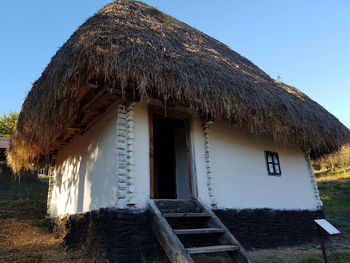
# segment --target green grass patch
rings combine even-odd
[[[36,220],[43,219],[46,214],[46,208],[47,198],[48,184],[41,182],[25,182],[19,183],[15,181],[8,181],[0,185],[0,219],[12,219],[10,218],[21,220]],[[39,221],[32,224],[40,225]]]
[[[27,200],[46,201],[48,188],[48,183],[40,182],[25,182],[19,183],[16,181],[11,181],[0,184],[0,200]]]
[[[349,173],[345,173],[329,175],[323,175],[317,177],[319,191],[320,191],[321,198],[324,204],[323,208],[327,215],[331,217],[343,217],[344,219],[348,219],[350,225],[350,171]]]
[[[4,201],[0,201],[0,219],[13,219],[24,220],[41,219],[45,217],[46,213],[46,201],[26,200],[6,200]]]
[[[49,179],[49,176],[46,174],[38,174],[38,177],[42,179]]]
[[[310,258],[312,259],[308,259],[307,258],[306,263],[319,263],[319,260],[315,259],[314,259]]]
[[[46,219],[33,219],[28,222],[33,226],[38,227],[45,227],[47,226],[46,221],[47,223]]]
[[[72,251],[68,251],[68,255],[69,259],[74,260],[79,259],[80,255],[78,251],[70,250]]]
[[[328,242],[328,245],[332,262],[350,262],[350,253],[348,253],[350,245],[350,168],[345,168],[339,169],[326,172],[316,173],[316,179],[318,183],[318,187],[320,192],[320,196],[324,204],[323,209],[328,220],[342,232],[340,236],[331,237]]]

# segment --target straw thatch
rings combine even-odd
[[[119,90],[125,100],[131,97],[144,101],[151,97],[186,107],[198,117],[216,120],[224,120],[240,129],[244,129],[252,133],[272,136],[277,142],[294,144],[317,155],[336,151],[349,136],[348,130],[332,115],[297,89],[275,81],[248,60],[216,40],[193,28],[141,2],[127,1],[118,1],[107,5],[84,23],[57,52],[29,93],[22,108],[12,146],[8,156],[9,162],[13,169],[30,168],[41,162],[44,155],[54,148],[51,142],[58,136],[62,136],[72,120],[76,119],[82,104],[82,91],[92,82],[98,85],[98,89]]]

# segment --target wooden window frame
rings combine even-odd
[[[281,166],[278,153],[276,152],[268,151],[264,151],[265,153],[266,168],[268,173],[268,175],[275,176],[281,176],[282,174]],[[272,156],[272,162],[268,160],[269,155],[270,156]],[[270,164],[272,165],[273,171],[270,170]],[[278,167],[279,171],[280,172],[276,172],[276,167]],[[275,162],[275,157],[277,160],[277,162]]]

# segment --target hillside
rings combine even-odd
[[[24,182],[19,184],[16,182],[7,182],[0,185],[0,263],[16,262],[21,263],[84,263],[91,263],[96,261],[83,255],[79,250],[75,251],[66,251],[62,243],[63,239],[56,239],[54,234],[50,232],[45,223],[46,205],[47,183],[37,182]],[[342,231],[342,235],[330,238],[327,244],[330,259],[334,262],[346,263],[350,262],[350,168],[346,169],[338,169],[332,172],[317,173],[316,175],[321,197],[324,203],[324,210],[328,220]],[[319,244],[309,244],[304,246],[285,249],[263,250],[253,251],[249,252],[256,263],[277,263],[281,262],[288,263],[312,263],[323,262],[322,254],[319,248]]]
[[[0,263],[87,263],[95,261],[81,255],[80,251],[65,251],[64,247],[61,239],[56,239],[54,234],[49,231],[45,224],[46,204],[46,198],[48,185],[44,182],[25,182],[18,184],[18,181],[9,181],[0,183]]]

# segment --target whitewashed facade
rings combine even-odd
[[[222,209],[250,209],[266,208],[284,210],[317,210],[321,205],[310,162],[305,154],[292,145],[288,146],[281,146],[266,138],[262,138],[237,132],[223,124],[211,123],[203,123],[198,120],[192,119],[190,125],[191,154],[192,158],[191,170],[192,174],[192,195],[215,208]],[[138,209],[145,209],[151,195],[150,166],[150,151],[148,105],[136,103],[128,107],[114,105],[85,133],[74,137],[69,143],[58,150],[55,166],[51,169],[53,179],[50,202],[48,212],[51,217],[66,214],[72,214],[94,210],[105,207],[112,207]],[[282,172],[281,176],[272,176],[267,173],[264,150],[278,152]]]

